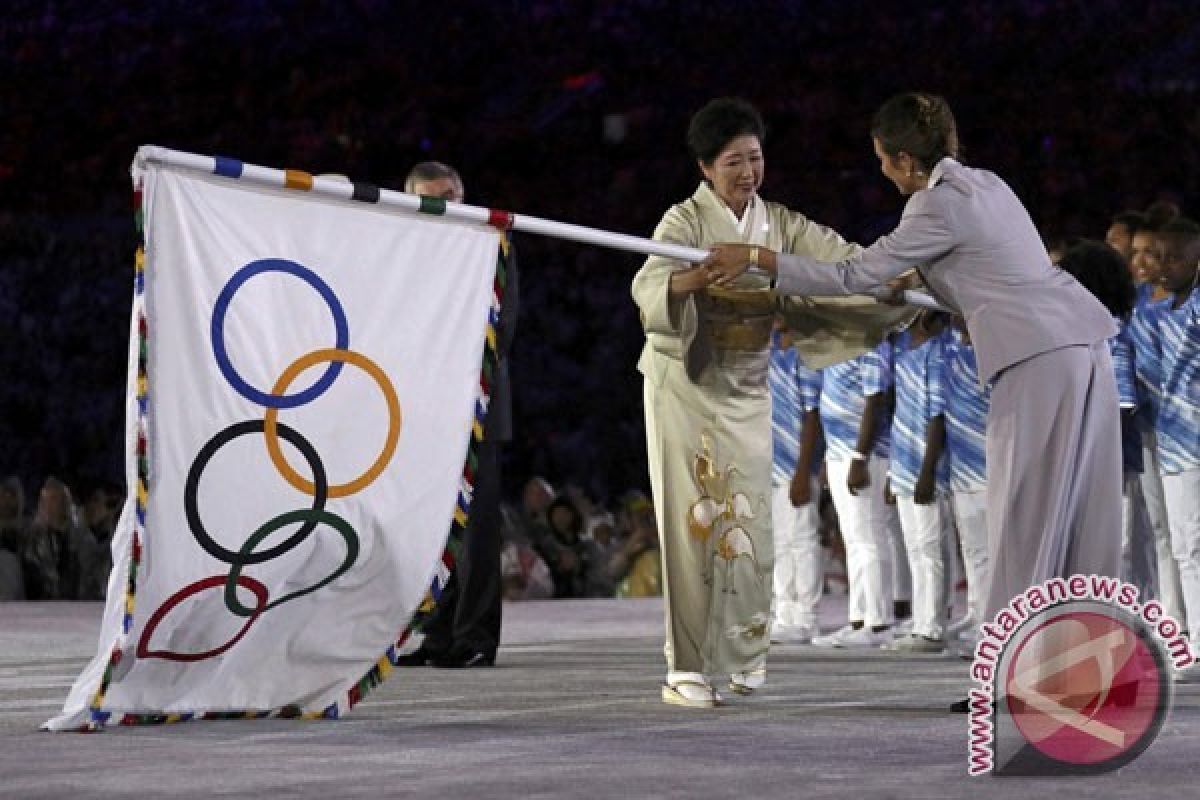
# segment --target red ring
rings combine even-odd
[[[256,596],[258,602],[253,612],[242,627],[233,638],[226,643],[211,650],[197,653],[178,653],[171,651],[158,651],[150,650],[148,644],[151,636],[167,613],[184,600],[206,589],[222,586],[226,583],[228,577],[219,575],[203,579],[186,586],[167,599],[149,618],[139,640],[136,652],[138,658],[159,658],[170,661],[183,662],[194,662],[208,659],[221,654],[233,647],[244,635],[260,615],[267,604],[269,593],[266,587],[256,579],[243,575],[238,576],[236,580],[237,585],[249,590]]]

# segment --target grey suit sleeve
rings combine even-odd
[[[910,200],[896,229],[857,254],[837,263],[823,263],[806,256],[782,253],[776,256],[777,268],[776,289],[784,295],[830,296],[869,294],[917,265],[937,260],[955,245],[955,235],[940,198],[931,190],[916,193]]]

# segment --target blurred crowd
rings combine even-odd
[[[687,117],[712,96],[737,92],[754,101],[769,121],[767,195],[865,244],[890,228],[901,208],[864,147],[870,110],[893,91],[920,87],[945,95],[956,110],[968,161],[996,171],[1011,183],[1042,228],[1064,238],[1103,231],[1111,211],[1166,199],[1193,209],[1200,203],[1200,19],[1190,2],[1150,0],[1135,7],[1117,0],[964,0],[942,8],[883,0],[865,7],[839,0],[721,0],[680,8],[667,0],[504,0],[434,4],[377,0],[217,0],[211,3],[12,0],[0,29],[0,413],[0,474],[14,474],[26,487],[65,486],[119,496],[124,478],[124,417],[134,237],[127,170],[137,145],[149,143],[397,186],[412,163],[432,157],[457,166],[477,203],[646,236],[667,207],[690,194],[699,176],[682,143]],[[516,437],[504,456],[512,594],[567,596],[615,592],[630,576],[632,551],[653,550],[652,514],[629,510],[648,485],[637,356],[644,339],[628,292],[636,257],[520,234],[522,314],[512,355]],[[83,513],[47,513],[61,529],[56,565],[105,542]],[[527,496],[534,475],[566,489],[541,507]]]

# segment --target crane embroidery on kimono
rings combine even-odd
[[[689,508],[687,518],[689,534],[704,543],[715,538],[714,551],[715,559],[724,570],[725,581],[722,592],[737,593],[730,579],[733,566],[739,558],[749,558],[759,582],[763,582],[764,578],[752,538],[743,526],[744,522],[754,519],[756,515],[748,495],[733,490],[733,476],[741,473],[734,464],[721,469],[717,464],[710,434],[701,433],[701,451],[696,454],[693,466],[694,477],[701,491],[701,496]],[[705,584],[710,584],[714,576],[710,572],[704,575]]]

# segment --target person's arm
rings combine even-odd
[[[689,302],[692,294],[706,287],[712,282],[707,267],[701,265],[691,266],[679,261],[659,256],[649,256],[634,278],[632,286],[633,299],[638,306],[645,333],[679,335],[684,306]],[[654,240],[694,247],[696,235],[690,216],[679,206],[673,206],[664,216],[653,234]]]
[[[877,433],[879,416],[883,413],[886,400],[886,392],[879,392],[867,396],[856,444],[856,452],[852,459],[847,478],[847,485],[851,495],[856,495],[858,489],[867,488],[870,483],[867,461],[870,457]]]
[[[803,412],[800,435],[800,449],[796,469],[790,485],[789,496],[793,507],[801,507],[811,502],[812,466],[820,434],[821,426],[818,410],[814,409]]]
[[[914,503],[918,505],[929,505],[933,503],[936,492],[936,476],[937,466],[945,446],[945,419],[943,414],[938,414],[929,421],[927,431],[925,449],[920,472],[914,490]]]
[[[777,253],[767,249],[738,244],[715,245],[709,258],[704,263],[720,275],[718,283],[729,282],[753,264],[775,276],[775,287],[781,295],[833,296],[872,293],[914,267],[940,258],[956,245],[956,237],[941,195],[931,190],[913,194],[896,229],[857,254],[836,263],[824,263],[805,255]]]

